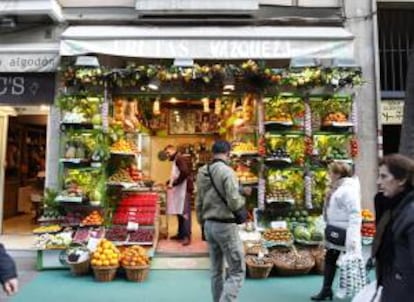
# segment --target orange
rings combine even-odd
[[[98,260],[100,261],[96,261],[96,266],[102,266],[103,262],[102,264],[102,261]]]
[[[114,259],[111,259],[109,263],[111,264],[109,265],[117,265],[118,264],[118,260]]]
[[[109,266],[110,262],[107,260],[103,260],[105,261],[102,261],[103,266]]]

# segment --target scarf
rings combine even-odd
[[[323,216],[325,221],[327,221],[327,211],[329,207],[330,201],[333,194],[345,181],[346,179],[346,177],[341,177],[343,178],[340,178],[334,182],[331,183],[328,192],[326,193],[325,200],[323,210]]]

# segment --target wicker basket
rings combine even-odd
[[[265,264],[258,264],[254,262],[253,257],[246,257],[246,262],[248,273],[250,278],[260,279],[267,278],[269,275],[273,267],[273,263],[271,259],[266,259],[264,260]]]
[[[92,266],[92,267],[94,274],[96,280],[100,282],[108,282],[113,280],[116,274],[118,266]]]
[[[75,276],[80,276],[88,274],[90,270],[90,259],[87,260],[79,263],[71,262],[68,261],[71,273]]]
[[[273,253],[273,262],[276,269],[279,275],[284,276],[291,276],[308,274],[311,271],[315,264],[315,260],[309,251],[305,250],[301,250],[297,251],[296,250],[292,250],[287,253],[293,253],[296,257],[295,261],[289,261],[284,258],[280,258],[277,254]],[[280,253],[285,253],[287,251],[283,251]],[[302,261],[298,261],[301,257]],[[306,262],[303,261],[305,257]]]
[[[142,282],[146,280],[148,276],[150,266],[148,265],[144,266],[123,266],[124,270],[125,269],[127,280],[135,282]]]
[[[310,251],[313,256],[315,259],[315,263],[314,272],[318,274],[322,274],[324,273],[325,255],[326,251],[325,251],[324,247],[312,247],[314,248],[310,248]]]

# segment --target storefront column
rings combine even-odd
[[[362,68],[363,80],[366,82],[357,91],[355,102],[357,104],[358,118],[358,127],[359,155],[356,162],[356,171],[361,180],[362,208],[373,208],[373,198],[377,190],[376,182],[377,174],[378,157],[377,132],[379,123],[378,118],[378,102],[380,98],[379,90],[377,85],[379,80],[376,61],[377,56],[376,49],[376,14],[375,1],[344,1],[346,18],[346,28],[352,32],[356,37],[354,42],[355,52],[355,60]]]
[[[45,188],[57,189],[59,184],[58,171],[59,173],[59,160],[60,138],[59,140],[60,132],[60,112],[58,108],[51,105],[48,118],[47,142],[46,177],[45,184]]]

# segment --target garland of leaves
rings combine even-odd
[[[164,85],[174,85],[180,83],[186,85],[196,85],[212,86],[217,85],[221,90],[223,82],[226,78],[232,78],[243,87],[244,91],[255,90],[265,92],[269,89],[283,89],[290,88],[297,89],[304,88],[329,87],[336,89],[351,86],[362,85],[361,68],[348,68],[316,67],[281,69],[269,68],[254,61],[250,60],[239,65],[231,64],[195,65],[191,67],[184,67],[157,65],[130,65],[123,69],[95,68],[83,68],[72,66],[62,66],[61,75],[66,87],[81,85],[102,85],[106,81],[113,87],[123,88],[136,87],[143,89],[151,80],[158,79]]]

